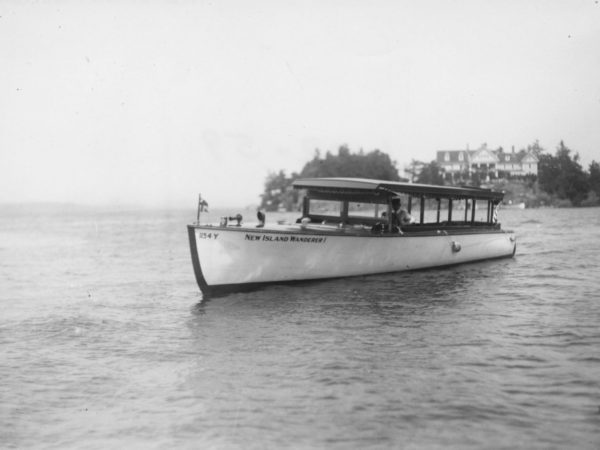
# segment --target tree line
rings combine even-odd
[[[261,198],[261,208],[270,211],[284,210],[289,211],[296,209],[299,201],[298,192],[292,188],[292,182],[299,178],[326,177],[352,177],[369,178],[392,181],[409,181],[399,176],[395,161],[392,161],[389,155],[377,149],[367,153],[361,149],[358,153],[352,153],[347,145],[341,145],[336,156],[329,151],[322,158],[320,150],[316,149],[312,160],[306,163],[302,170],[287,176],[283,170],[268,175],[265,184],[265,188]],[[582,166],[578,153],[571,150],[561,141],[554,154],[547,153],[536,141],[521,151],[531,151],[538,159],[538,176],[528,176],[528,182],[537,189],[560,201],[569,201],[573,206],[590,205],[600,205],[600,164],[593,160],[586,171]],[[411,167],[419,169],[413,171],[411,180],[418,183],[440,185],[449,184],[441,167],[435,160],[425,163],[413,160]],[[480,185],[481,181],[476,175],[469,181],[475,185]]]
[[[276,173],[270,173],[267,177],[264,191],[261,197],[261,208],[271,212],[281,210],[290,211],[295,209],[299,203],[298,192],[292,188],[292,183],[299,178],[328,177],[352,177],[369,178],[392,181],[401,181],[395,161],[392,161],[389,155],[376,149],[366,154],[362,149],[357,153],[352,153],[346,144],[339,147],[337,155],[332,154],[329,150],[322,158],[320,150],[316,149],[313,159],[306,163],[302,170],[298,173],[294,172],[288,177],[282,169]]]
[[[596,161],[592,161],[587,172],[584,170],[579,161],[579,157],[578,153],[571,154],[571,150],[561,141],[554,156],[549,154],[543,153],[538,156],[539,160],[538,167],[538,181],[540,188],[549,194],[555,196],[560,199],[569,199],[574,206],[580,206],[584,200],[592,200],[588,197],[594,196],[596,204],[600,198],[600,166]]]

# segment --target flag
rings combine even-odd
[[[500,204],[501,203],[497,203],[494,208],[493,217],[493,223],[497,223],[498,221],[498,212]]]
[[[198,208],[199,212],[208,212],[208,203],[203,199],[202,199],[201,195],[199,195],[199,199]]]

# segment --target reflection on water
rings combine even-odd
[[[40,223],[0,218],[2,281],[0,328],[0,438],[6,446],[55,448],[142,447],[227,448],[354,448],[441,447],[598,448],[600,370],[597,290],[600,248],[600,209],[503,211],[504,226],[517,232],[518,246],[516,258],[432,270],[273,286],[203,301],[195,282],[183,223],[194,215],[145,213],[93,214],[46,218],[44,232],[37,232]]]

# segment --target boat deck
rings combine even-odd
[[[473,223],[469,222],[457,221],[455,222],[444,222],[428,224],[410,224],[402,227],[402,233],[391,233],[384,230],[375,231],[370,224],[342,224],[334,222],[299,224],[301,223],[266,224],[262,227],[258,227],[256,223],[245,224],[240,226],[231,225],[224,227],[217,225],[202,225],[198,227],[224,229],[234,231],[258,233],[265,233],[321,234],[340,235],[397,237],[404,236],[428,236],[442,234],[455,234],[492,233],[502,232],[500,224],[492,224],[477,222]]]

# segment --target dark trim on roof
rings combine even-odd
[[[441,186],[380,180],[356,178],[307,178],[295,180],[292,186],[296,189],[307,189],[309,193],[335,195],[342,197],[349,197],[355,195],[369,195],[374,197],[401,194],[406,194],[418,196],[449,198],[471,198],[501,201],[504,195],[502,192],[472,187]]]

